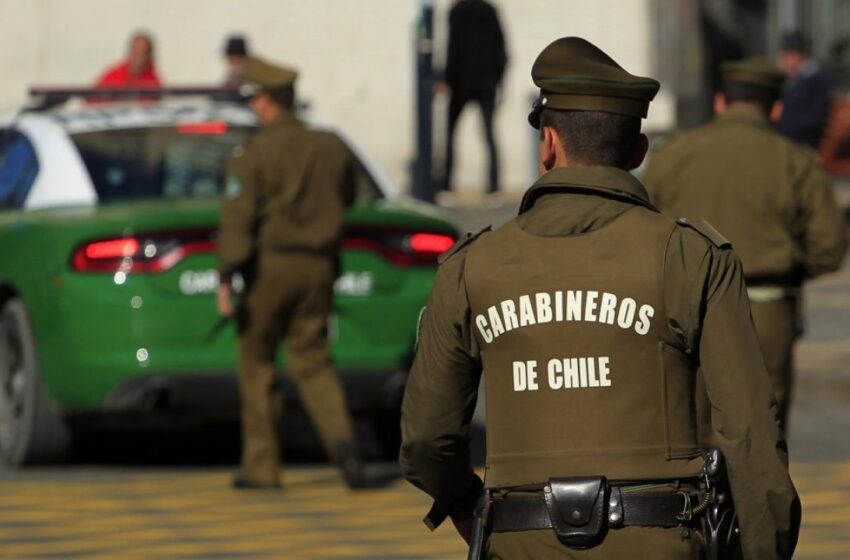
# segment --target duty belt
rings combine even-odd
[[[607,527],[616,528],[627,526],[647,526],[668,528],[677,527],[688,521],[696,514],[694,510],[702,500],[702,495],[698,493],[644,492],[624,493],[620,487],[611,487],[607,500],[607,509],[600,503],[594,509],[607,510]],[[493,500],[490,505],[490,531],[495,532],[511,532],[553,528],[551,505],[547,506],[546,496],[533,496],[511,497]],[[577,509],[570,511],[568,505],[566,513],[568,518],[577,519],[583,514]]]
[[[724,462],[719,450],[711,449],[706,454],[702,472],[691,481],[678,491],[667,490],[657,484],[649,486],[623,486],[609,483],[605,476],[566,477],[550,478],[541,494],[518,494],[516,489],[505,495],[503,490],[485,489],[475,510],[468,560],[480,560],[483,556],[488,533],[551,529],[562,544],[572,549],[588,549],[603,541],[608,530],[629,526],[672,528],[684,525],[701,531],[708,558],[727,558],[738,545],[737,521],[726,481]]]

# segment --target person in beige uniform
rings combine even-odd
[[[740,262],[727,241],[707,224],[670,219],[654,209],[642,184],[627,171],[640,165],[648,146],[639,124],[659,86],[655,80],[631,75],[590,42],[570,36],[546,46],[533,65],[532,78],[542,92],[528,120],[540,130],[539,157],[542,176],[524,195],[518,217],[498,229],[467,236],[444,256],[422,321],[419,343],[403,400],[401,465],[406,478],[435,499],[425,523],[433,529],[449,516],[462,536],[479,546],[471,518],[484,485],[491,495],[482,524],[489,534],[485,556],[494,559],[618,558],[697,559],[702,553],[704,508],[695,505],[714,501],[714,493],[698,480],[704,464],[693,397],[697,367],[702,367],[711,406],[711,420],[717,442],[728,464],[729,482],[740,521],[740,545],[745,559],[791,558],[799,530],[800,502],[788,472],[785,445],[776,422],[777,410],[752,323]],[[469,427],[483,374],[487,409],[487,465],[484,484],[470,467]]]
[[[838,269],[847,248],[846,224],[832,192],[829,178],[813,150],[793,143],[772,130],[769,123],[782,111],[778,101],[784,79],[782,72],[766,59],[754,58],[725,64],[723,69],[724,89],[715,99],[716,118],[710,123],[673,139],[651,156],[644,178],[652,201],[662,211],[670,215],[707,220],[732,242],[742,262],[757,333],[779,405],[782,427],[786,427],[793,382],[793,348],[801,329],[801,288],[804,281]]]
[[[297,384],[306,409],[318,431],[328,455],[339,463],[348,486],[357,487],[365,483],[362,466],[358,457],[344,393],[329,352],[327,322],[331,310],[345,210],[354,199],[353,155],[335,135],[306,128],[293,114],[295,72],[247,56],[243,68],[243,79],[257,90],[249,102],[262,127],[230,162],[222,207],[219,240],[219,272],[221,281],[216,300],[221,316],[230,317],[236,313],[231,300],[232,278],[237,271],[249,279],[238,323],[239,380],[243,445],[241,468],[234,481],[236,488],[278,488],[280,465],[279,432],[283,405],[275,371],[276,354],[282,339],[288,350],[288,371]]]

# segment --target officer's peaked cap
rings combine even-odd
[[[742,83],[761,87],[777,93],[781,88],[786,78],[785,74],[769,59],[762,57],[752,57],[743,60],[727,62],[722,65],[721,70],[724,84],[735,83]]]
[[[540,114],[543,108],[559,110],[594,111],[620,114],[640,118],[646,117],[648,106],[659,90],[660,84],[654,79],[632,75],[600,49],[588,41],[578,37],[566,37],[554,41],[539,54],[532,67],[532,79],[540,89],[540,94],[529,117],[532,126],[539,128]]]
[[[293,87],[298,75],[295,70],[275,65],[254,56],[248,56],[245,60],[242,69],[242,76],[245,81],[259,89],[271,92],[282,90]]]

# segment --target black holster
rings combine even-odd
[[[707,560],[725,560],[737,558],[741,558],[740,547],[740,535],[737,516],[728,482],[725,460],[719,449],[713,448],[706,453],[705,474],[707,481],[715,493],[713,503],[703,515],[701,521],[701,526]]]
[[[586,549],[596,545],[602,541],[607,531],[608,523],[608,515],[607,511],[609,488],[606,478],[602,476],[591,477],[552,478],[544,489],[544,497],[551,524],[559,540],[566,546],[573,549]]]

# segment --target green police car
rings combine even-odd
[[[73,442],[74,428],[80,418],[122,415],[235,416],[239,404],[234,372],[235,360],[234,325],[221,323],[215,310],[217,224],[224,163],[256,126],[250,111],[240,103],[206,97],[169,96],[164,92],[139,102],[95,103],[89,98],[23,112],[0,127],[0,458],[11,466],[60,458]],[[416,336],[417,317],[426,301],[439,257],[457,238],[456,229],[435,207],[388,194],[392,190],[374,167],[346,140],[358,160],[358,201],[349,212],[331,325],[332,348],[354,415],[373,418],[376,431],[392,432]],[[295,392],[283,376],[289,407],[298,401]]]

